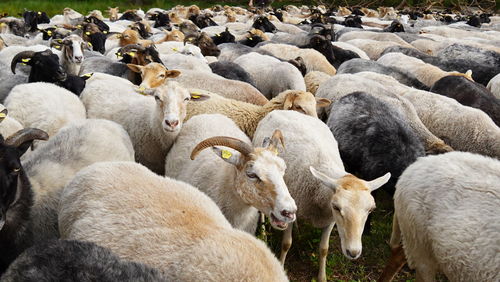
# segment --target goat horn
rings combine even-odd
[[[193,150],[190,157],[193,161],[199,152],[209,147],[216,146],[218,145],[228,147],[239,151],[242,155],[247,156],[253,152],[253,147],[250,145],[238,139],[230,137],[220,136],[216,136],[204,140],[199,143]]]
[[[49,135],[44,131],[39,129],[33,128],[26,128],[16,132],[5,140],[5,144],[8,145],[16,147],[28,141],[31,141],[36,139],[41,140],[47,140],[49,139]]]
[[[12,59],[11,64],[11,70],[15,75],[15,69],[17,65],[17,63],[21,62],[21,60],[27,58],[31,58],[34,56],[35,52],[33,51],[24,51],[19,53]]]

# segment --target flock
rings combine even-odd
[[[0,281],[288,281],[285,258],[292,245],[294,225],[305,222],[320,230],[318,281],[327,281],[326,266],[331,232],[338,231],[342,254],[352,261],[362,256],[362,235],[371,232],[371,213],[376,207],[381,189],[394,196],[394,212],[389,246],[392,253],[378,281],[391,281],[406,262],[416,273],[417,281],[435,281],[438,272],[452,281],[500,281],[500,248],[500,16],[478,10],[465,13],[449,9],[435,10],[383,7],[379,9],[288,5],[278,8],[265,7],[261,0],[247,8],[217,5],[204,10],[195,5],[121,11],[116,7],[83,15],[69,7],[51,18],[43,11],[23,11],[18,18],[3,14],[0,19],[0,268]],[[279,255],[256,237],[258,226],[266,221],[283,234]]]

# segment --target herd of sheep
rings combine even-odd
[[[321,229],[318,281],[327,281],[326,268],[330,235],[336,224],[343,255],[354,261],[362,255],[362,234],[370,231],[370,214],[376,207],[378,188],[394,196],[394,217],[390,241],[391,255],[379,281],[390,281],[406,262],[416,270],[417,281],[434,281],[436,273],[442,273],[451,281],[500,281],[500,16],[485,13],[463,14],[449,10],[434,11],[355,8],[327,9],[323,6],[285,6],[280,8],[215,6],[204,10],[194,5],[144,11],[109,8],[106,18],[98,9],[85,16],[69,8],[51,18],[43,11],[24,11],[21,18],[3,16],[0,20],[0,257],[0,281],[288,281],[285,259],[292,244],[292,229],[297,220]],[[254,234],[265,216],[274,229],[283,230],[281,254],[275,254]]]

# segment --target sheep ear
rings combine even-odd
[[[320,181],[326,186],[333,190],[335,192],[338,186],[337,180],[330,177],[321,172],[320,172],[314,168],[315,167],[309,166],[310,170],[313,176]]]
[[[466,77],[470,79],[472,79],[472,70],[468,70],[465,74]]]
[[[390,174],[389,172],[384,175],[371,181],[367,181],[367,183],[371,191],[373,191],[379,188],[388,182],[391,176],[391,172]]]
[[[317,107],[321,108],[323,107],[327,107],[331,104],[331,100],[324,98],[320,98],[316,97]]]
[[[223,160],[237,167],[241,167],[244,160],[243,159],[240,153],[235,151],[231,151],[227,149],[223,149],[216,147],[212,147],[213,152]]]
[[[127,64],[127,67],[132,71],[137,73],[141,73],[143,66],[138,65],[134,64]]]
[[[175,78],[181,75],[181,72],[177,70],[167,70],[166,73],[166,77],[169,78]]]
[[[1,122],[7,117],[8,111],[7,109],[3,109],[0,113],[0,122]]]
[[[295,100],[297,96],[297,94],[293,92],[287,94],[284,103],[283,110],[290,110],[292,107]]]
[[[208,95],[192,91],[194,92],[190,92],[191,100],[192,101],[201,101],[206,100],[210,98],[210,96]]]
[[[85,74],[81,76],[80,77],[85,80],[87,80],[92,77],[94,73],[89,73]]]
[[[284,152],[285,147],[284,138],[282,132],[278,129],[276,129],[273,134],[271,138],[269,139],[269,143],[266,147],[267,149],[271,151],[276,155],[278,155],[280,146],[283,150]]]

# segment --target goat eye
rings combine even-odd
[[[12,171],[14,173],[18,173],[20,171],[20,167],[15,167],[17,168],[13,168]]]
[[[333,209],[340,213],[340,211],[341,211],[339,207],[335,205],[332,205]]]
[[[160,98],[158,96],[154,96],[154,97],[156,101],[160,101]]]
[[[190,97],[187,97],[183,100],[185,101],[189,101],[190,99]]]
[[[159,76],[160,78],[164,78],[165,76],[165,74],[160,74]]]
[[[255,173],[247,172],[246,174],[248,178],[249,178],[253,180],[257,180],[258,178],[258,177]]]

